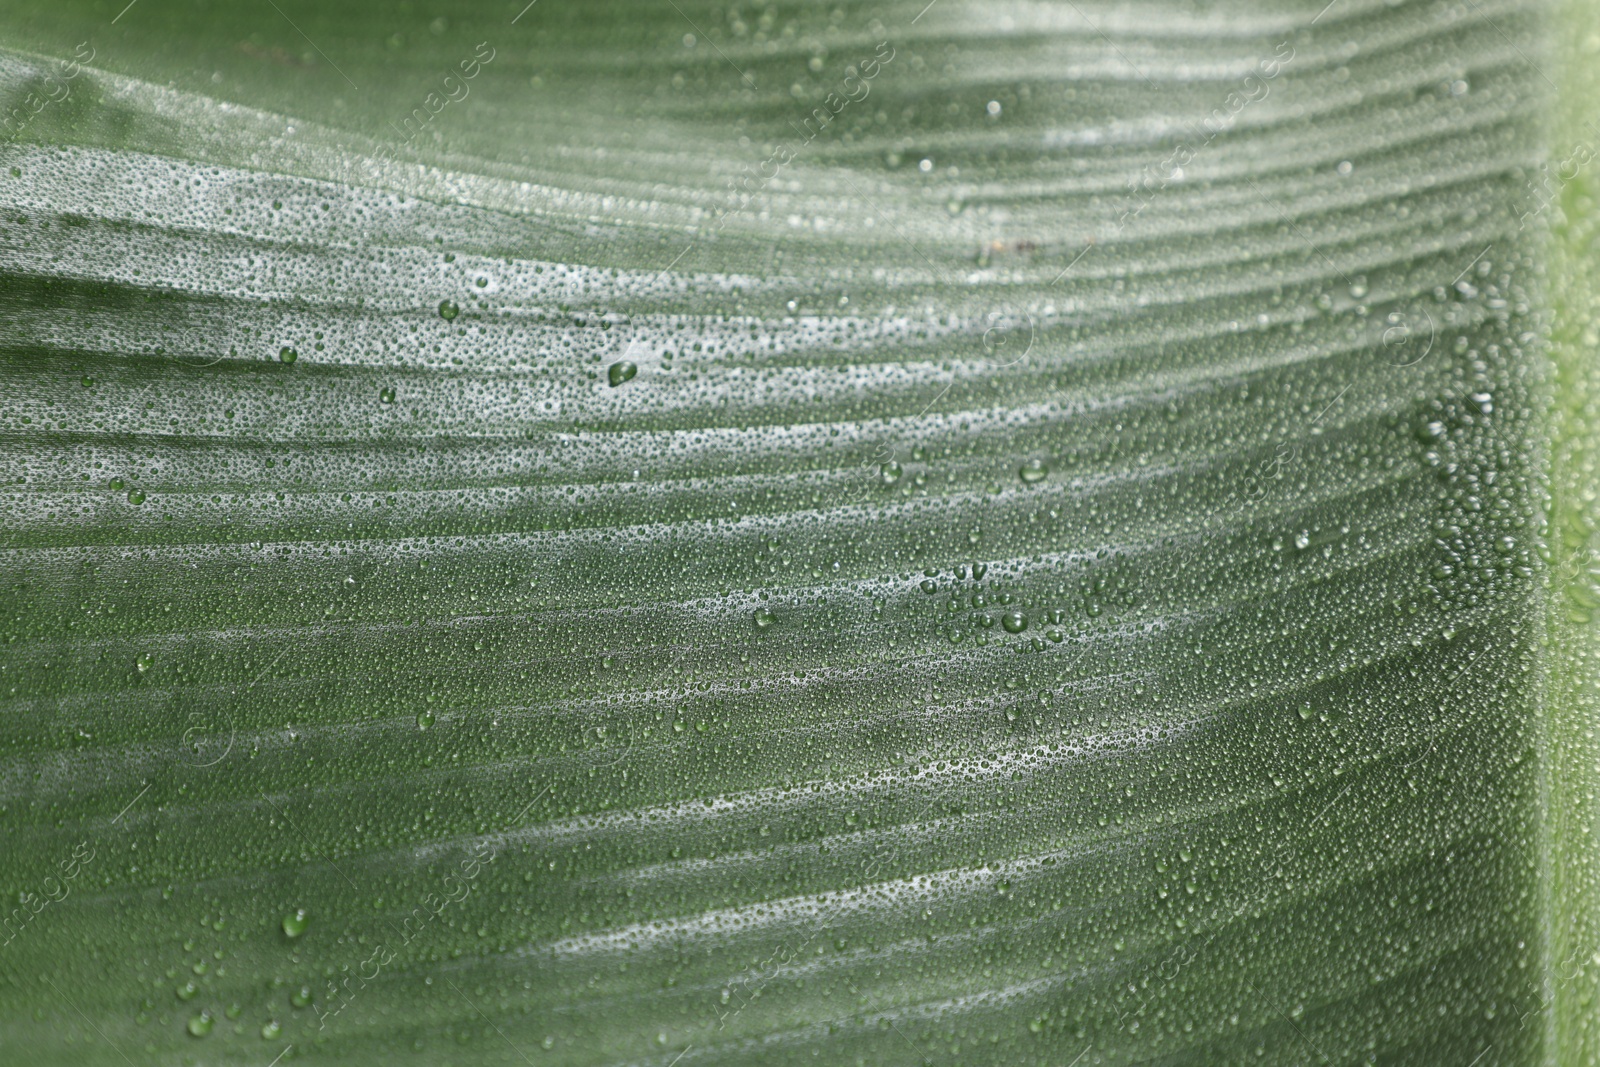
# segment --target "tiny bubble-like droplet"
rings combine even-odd
[[[607,373],[609,385],[614,388],[619,386],[632,379],[637,374],[638,368],[634,362],[624,360],[611,364]]]
[[[291,939],[300,937],[305,931],[308,925],[308,916],[305,909],[298,909],[284,917],[281,924],[284,934]]]
[[[448,299],[440,302],[438,309],[440,317],[446,321],[452,321],[459,315],[460,309],[456,303]]]
[[[298,358],[298,353],[294,348],[286,346],[280,349],[279,356],[280,361],[285,364],[293,364]]]
[[[146,495],[141,489],[135,488],[127,493],[126,499],[129,504],[137,506],[142,504],[146,500]]]
[[[1019,468],[1019,476],[1024,483],[1032,484],[1041,481],[1048,475],[1048,467],[1043,460],[1035,458],[1027,461]]]
[[[208,1012],[202,1011],[190,1019],[187,1024],[187,1030],[189,1034],[197,1038],[207,1036],[212,1030],[214,1026],[214,1020]]]
[[[891,486],[895,484],[901,479],[903,471],[901,464],[892,460],[880,465],[880,479],[884,485]]]
[[[771,627],[775,620],[771,612],[764,608],[757,608],[753,615],[753,621],[757,630],[765,631]]]
[[[1003,628],[1009,633],[1015,634],[1025,631],[1029,625],[1025,616],[1019,611],[1013,611],[1005,614],[1001,620]]]
[[[396,390],[392,387],[385,387],[380,390],[380,402],[387,405],[392,405],[396,399]]]

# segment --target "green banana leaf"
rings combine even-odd
[[[1265,5],[1219,0],[636,0],[445,3],[60,0],[0,7],[0,893],[0,1064],[497,1065],[1340,1063],[1480,1066],[1600,1063],[1597,702],[1600,144],[1600,13],[1580,0],[1323,0]]]

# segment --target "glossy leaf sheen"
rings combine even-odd
[[[0,575],[0,888],[14,905],[0,952],[0,1060],[9,1063],[701,1064],[1594,1063],[1594,530],[1591,174],[1557,164],[1590,138],[1583,12],[1505,1],[1193,8],[1179,3],[1010,5],[493,4],[442,13],[375,3],[187,8],[149,0],[121,14],[72,2],[1,16],[0,92],[15,119],[0,150]]]

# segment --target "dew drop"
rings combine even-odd
[[[753,621],[757,630],[764,631],[770,628],[775,621],[772,613],[765,608],[757,608],[753,615]]]
[[[298,354],[296,350],[291,347],[285,346],[280,349],[279,356],[280,361],[285,364],[293,364],[298,358]]]
[[[391,404],[395,403],[396,397],[396,390],[392,387],[383,387],[380,392],[380,402],[384,404]]]
[[[285,935],[290,938],[297,938],[304,933],[308,925],[308,916],[305,909],[297,909],[292,913],[285,916],[282,921],[282,928]]]
[[[1028,626],[1027,618],[1019,611],[1013,611],[1004,614],[1001,621],[1004,629],[1009,633],[1014,634],[1024,632]]]
[[[208,1012],[203,1011],[189,1019],[187,1026],[188,1033],[198,1038],[207,1036],[212,1030],[215,1022]]]
[[[638,368],[636,364],[630,361],[625,360],[612,364],[609,368],[607,374],[609,385],[614,388],[619,386],[632,379],[637,374]]]
[[[453,321],[459,314],[460,310],[458,305],[454,302],[447,299],[442,301],[439,305],[438,309],[440,317],[447,321]]]
[[[129,504],[137,506],[142,504],[146,500],[146,495],[141,489],[135,488],[127,493],[126,499]]]
[[[435,722],[435,718],[433,714],[430,710],[424,709],[417,714],[416,720],[419,730],[427,730]]]
[[[154,659],[153,654],[147,652],[139,655],[136,659],[135,664],[137,671],[141,674],[147,673],[153,665]]]
[[[903,471],[902,466],[896,461],[892,460],[880,465],[880,479],[884,485],[891,486],[895,484],[901,479]]]
[[[1044,479],[1048,474],[1048,467],[1042,460],[1035,458],[1027,461],[1019,468],[1019,475],[1022,481],[1029,484],[1036,483]]]
[[[269,1040],[275,1039],[281,1034],[282,1030],[280,1023],[276,1020],[270,1020],[261,1027],[260,1032],[262,1038]]]

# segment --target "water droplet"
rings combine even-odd
[[[291,1004],[297,1008],[302,1008],[311,1004],[313,999],[313,995],[309,986],[301,986],[291,994],[290,999]]]
[[[1025,631],[1028,626],[1027,618],[1019,611],[1011,611],[1002,616],[1002,626],[1009,633],[1015,634]]]
[[[974,562],[971,567],[972,573],[973,580],[981,580],[987,572],[987,565],[983,563]]]
[[[924,593],[931,595],[937,592],[938,588],[937,582],[930,578],[925,578],[920,583],[920,587]]]
[[[1311,542],[1311,537],[1308,531],[1301,531],[1295,535],[1293,542],[1294,546],[1297,550],[1303,551],[1309,547]]]
[[[424,709],[417,714],[416,719],[419,730],[427,730],[435,722],[435,718],[433,714],[430,710]]]
[[[773,624],[775,620],[771,612],[764,608],[757,608],[753,615],[753,621],[757,630],[764,631],[770,628]]]
[[[260,1032],[262,1038],[269,1040],[275,1039],[281,1034],[282,1030],[280,1023],[276,1020],[270,1020],[261,1027]]]
[[[460,310],[458,305],[454,302],[447,299],[442,301],[439,305],[438,311],[441,318],[447,321],[453,321],[459,314]]]
[[[279,356],[280,361],[285,364],[293,364],[298,358],[298,354],[296,350],[291,347],[285,346],[280,349]]]
[[[1308,703],[1303,703],[1299,709],[1299,716],[1304,721],[1309,721],[1312,716],[1313,712],[1312,706]]]
[[[634,378],[638,370],[637,364],[625,360],[612,364],[609,368],[607,373],[608,381],[611,387],[615,388]]]
[[[175,993],[178,999],[186,1002],[193,999],[199,992],[198,986],[192,981],[186,981],[183,985],[179,986],[175,989]]]
[[[384,404],[391,404],[395,403],[396,397],[396,390],[392,387],[383,387],[380,392],[380,402]]]
[[[1419,426],[1414,434],[1421,444],[1430,445],[1443,438],[1447,432],[1447,428],[1442,421],[1434,420],[1423,423]]]
[[[880,465],[880,479],[884,485],[891,486],[895,484],[901,479],[903,471],[902,466],[896,461],[892,460]]]
[[[154,659],[153,654],[147,652],[141,654],[136,658],[135,665],[138,672],[142,674],[147,672],[153,665]]]
[[[292,913],[285,916],[282,921],[282,928],[285,935],[290,938],[297,938],[304,933],[308,925],[308,916],[305,909],[297,909]]]
[[[187,1026],[188,1033],[198,1038],[207,1036],[212,1030],[215,1022],[208,1012],[203,1011],[189,1019]]]
[[[1019,476],[1024,483],[1032,484],[1043,480],[1048,474],[1048,467],[1043,460],[1035,458],[1025,462],[1019,469]]]
[[[142,504],[146,500],[146,495],[141,489],[135,488],[127,493],[126,499],[129,504],[137,506]]]

